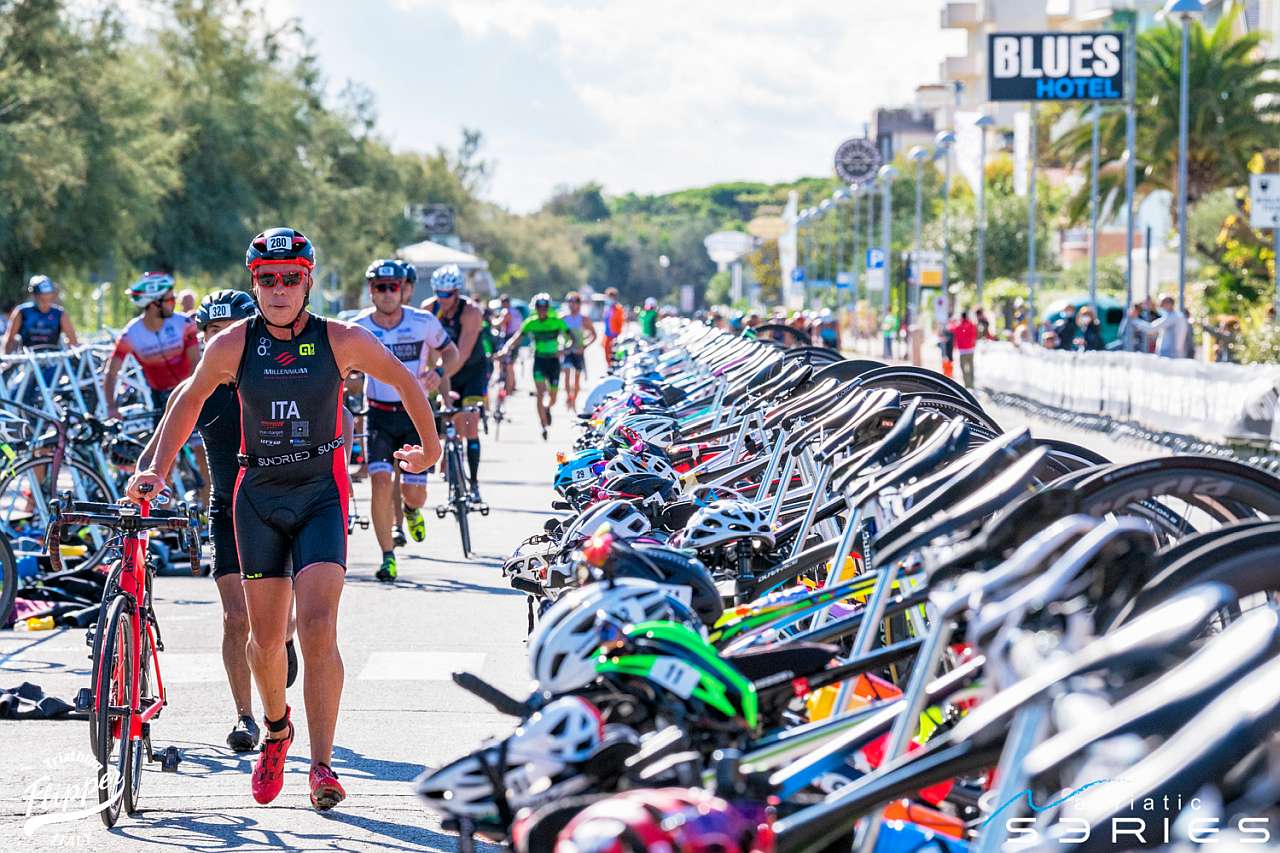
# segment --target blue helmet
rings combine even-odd
[[[464,286],[464,276],[457,264],[446,264],[436,269],[432,274],[431,281],[434,290],[453,293],[459,291]]]
[[[566,489],[591,481],[596,480],[602,471],[605,460],[605,455],[603,451],[598,449],[589,449],[578,453],[572,458],[559,465],[553,483],[553,488],[563,496]]]

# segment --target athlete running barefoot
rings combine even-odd
[[[357,324],[367,329],[420,380],[428,393],[436,391],[442,378],[458,359],[457,348],[434,315],[402,303],[401,295],[409,276],[407,265],[395,259],[379,259],[370,264],[366,273],[373,305],[354,318]],[[376,537],[382,552],[382,563],[376,575],[378,580],[389,582],[396,580],[397,569],[392,528],[395,518],[393,453],[403,445],[419,443],[418,435],[395,389],[369,376],[366,381],[365,392],[368,409],[368,468],[371,478],[371,514]],[[421,509],[427,500],[427,474],[402,473],[399,487],[406,528],[415,542],[424,542],[426,531]],[[442,366],[432,368],[436,356],[442,359]]]
[[[262,701],[267,735],[251,776],[255,801],[269,804],[281,791],[286,756],[294,731],[285,697],[285,648],[291,602],[296,600],[297,634],[305,662],[304,693],[311,750],[310,793],[314,808],[327,811],[346,796],[330,765],[343,681],[343,666],[336,639],[337,616],[346,565],[346,528],[349,490],[341,413],[343,376],[357,369],[396,389],[424,444],[403,447],[394,454],[403,470],[420,474],[440,457],[440,446],[427,399],[417,378],[364,328],[311,315],[306,307],[313,280],[315,249],[306,237],[290,228],[274,228],[254,237],[245,256],[260,317],[239,321],[212,340],[189,382],[175,393],[170,413],[159,430],[153,464],[130,479],[127,492],[133,500],[160,490],[183,440],[194,427],[201,408],[219,385],[235,382],[241,407],[243,446],[233,502],[233,518],[250,627],[249,662]]]
[[[561,361],[560,338],[564,337],[572,343],[572,333],[561,317],[550,313],[550,295],[540,292],[533,299],[534,314],[525,320],[521,328],[494,357],[500,359],[506,357],[519,343],[523,336],[527,334],[532,338],[534,351],[533,372],[537,397],[537,406],[542,427],[542,438],[546,441],[552,418],[551,411],[555,403],[559,384]]]

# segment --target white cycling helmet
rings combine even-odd
[[[572,696],[556,699],[531,717],[502,742],[487,746],[436,770],[426,769],[415,781],[415,790],[429,809],[446,816],[467,817],[480,821],[500,818],[491,769],[500,771],[506,800],[512,811],[580,792],[590,782],[583,775],[569,769],[568,765],[584,761],[597,751],[603,739],[603,722],[600,712],[585,698]],[[501,768],[491,767],[502,760]]]
[[[143,308],[162,298],[173,290],[175,282],[172,276],[166,273],[147,272],[140,279],[131,285],[128,292],[131,300],[136,307]]]
[[[665,446],[675,443],[679,437],[679,432],[675,418],[658,414],[647,413],[628,416],[623,418],[610,428],[609,434],[613,435],[619,431],[621,427],[627,427],[634,431],[645,442],[661,446]]]
[[[653,455],[644,456],[625,452],[621,452],[607,463],[602,476],[602,480],[608,479],[629,474],[646,473],[656,474],[677,482],[681,478],[667,460],[659,456]]]
[[[618,538],[631,539],[649,532],[653,528],[646,516],[627,500],[615,499],[601,502],[590,507],[567,529],[561,541],[565,545],[571,545],[594,534],[601,525],[606,524],[610,525],[612,531]]]
[[[737,500],[717,500],[695,512],[680,533],[680,547],[700,550],[746,539],[751,539],[771,548],[775,542],[774,533],[769,524],[767,514],[749,502]]]
[[[559,693],[575,690],[593,681],[600,642],[597,631],[598,615],[602,613],[625,625],[657,620],[679,622],[700,631],[701,622],[693,610],[675,598],[671,588],[646,579],[636,578],[620,578],[610,582],[594,583],[568,593],[548,609],[528,641],[530,673],[543,690]]]
[[[622,391],[624,384],[620,377],[608,376],[598,382],[586,397],[580,410],[584,414],[590,414],[611,395]]]

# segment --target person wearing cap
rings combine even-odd
[[[32,299],[13,308],[3,340],[3,353],[12,353],[19,346],[38,351],[61,349],[64,336],[69,345],[76,346],[78,342],[74,326],[68,314],[57,304],[58,292],[56,284],[46,275],[34,275],[29,280],[27,290]]]
[[[653,297],[647,297],[639,317],[642,334],[646,337],[651,339],[656,338],[657,333],[658,309],[657,300]]]
[[[108,363],[104,380],[104,400],[109,418],[119,418],[116,397],[118,374],[126,358],[132,356],[138,361],[151,394],[155,417],[158,421],[173,390],[192,373],[200,356],[200,346],[195,325],[191,317],[177,312],[173,276],[165,272],[147,272],[129,288],[130,299],[141,311],[124,328]]]

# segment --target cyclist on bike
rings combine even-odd
[[[104,382],[104,396],[109,418],[119,418],[116,402],[117,378],[126,357],[132,355],[139,363],[151,392],[157,422],[172,391],[192,373],[200,356],[200,348],[195,324],[190,317],[175,312],[174,279],[166,273],[148,272],[129,288],[130,300],[143,311],[128,323],[121,334],[107,367]]]
[[[422,307],[436,316],[457,346],[459,360],[447,374],[449,389],[457,395],[461,406],[480,406],[484,404],[487,390],[483,346],[479,339],[484,324],[480,306],[460,293],[464,283],[464,276],[457,264],[445,264],[432,273],[434,296],[422,302]],[[466,452],[471,490],[470,499],[477,504],[481,501],[478,485],[478,475],[481,453],[478,412],[459,413],[454,419],[455,427],[466,443]]]
[[[238,718],[226,739],[228,747],[241,754],[257,748],[260,732],[252,713],[251,676],[246,650],[249,626],[232,517],[232,497],[239,470],[238,456],[241,442],[241,422],[239,401],[234,387],[228,383],[216,387],[201,409],[196,425],[208,454],[211,469],[212,491],[209,507],[209,539],[213,548],[213,577],[219,593],[223,611],[222,657]],[[256,316],[257,310],[251,296],[243,291],[223,289],[203,298],[193,316],[207,346],[213,337],[239,320]],[[287,686],[291,686],[298,670],[293,639],[285,642],[288,665]],[[138,470],[150,467],[155,452],[157,431],[139,456]]]
[[[76,332],[70,317],[57,303],[58,293],[57,286],[47,275],[33,275],[28,282],[27,291],[31,297],[30,301],[18,305],[10,314],[8,326],[4,334],[2,350],[5,354],[13,352],[18,346],[37,351],[61,349],[64,335],[69,345],[76,346],[78,342]]]
[[[563,365],[566,393],[566,405],[570,412],[577,412],[576,402],[585,372],[585,349],[596,341],[597,333],[591,318],[582,312],[582,300],[578,291],[569,291],[565,298],[566,309],[560,315],[570,332],[571,342],[563,357]]]
[[[238,322],[211,340],[191,379],[174,397],[171,413],[161,426],[151,467],[133,476],[126,491],[134,501],[161,489],[183,441],[196,424],[201,407],[219,386],[233,381],[238,389],[243,435],[238,478],[233,500],[233,517],[250,626],[249,661],[263,703],[267,735],[251,776],[254,799],[263,805],[274,800],[282,788],[285,760],[294,732],[285,695],[285,647],[291,602],[296,601],[298,637],[306,663],[304,693],[311,751],[310,790],[313,807],[327,811],[346,796],[330,764],[342,690],[343,666],[336,639],[337,616],[347,560],[346,535],[348,480],[341,415],[343,375],[359,370],[396,389],[425,445],[403,447],[394,454],[405,472],[425,471],[441,454],[430,407],[419,380],[363,327],[311,315],[307,310],[316,255],[310,240],[291,228],[273,228],[254,237],[245,255],[260,316]]]
[[[429,393],[436,391],[442,378],[457,359],[457,348],[434,315],[401,303],[401,293],[408,278],[408,270],[403,262],[391,258],[373,261],[366,272],[372,306],[358,314],[354,322],[367,329],[402,363],[421,380],[424,389]],[[382,561],[376,575],[378,580],[389,582],[396,580],[397,570],[392,527],[395,520],[393,470],[393,455],[401,446],[419,444],[420,440],[396,390],[387,384],[368,376],[365,388],[367,404],[368,468],[371,478],[371,514],[376,537],[382,552]],[[416,542],[424,541],[426,531],[421,509],[427,498],[427,476],[426,472],[419,474],[401,473],[400,488],[405,523],[410,537]],[[443,362],[442,366],[431,367],[437,358]]]
[[[561,366],[561,353],[560,340],[562,336],[572,344],[572,333],[562,317],[551,313],[551,300],[549,294],[539,293],[533,299],[534,315],[525,320],[519,332],[511,338],[498,354],[499,359],[509,354],[526,334],[532,338],[534,351],[533,374],[537,396],[537,404],[542,430],[542,438],[546,441],[551,420],[551,410],[555,403],[558,390]]]

